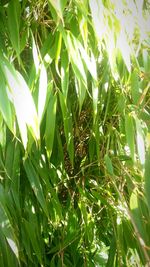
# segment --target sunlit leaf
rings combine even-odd
[[[140,161],[142,165],[145,163],[145,148],[144,137],[142,128],[140,120],[137,118],[135,119],[136,125],[136,135],[137,147],[139,158]]]
[[[125,117],[125,126],[126,138],[130,151],[130,152],[133,162],[135,161],[135,135],[134,122],[133,118],[131,114],[126,114]]]
[[[34,36],[33,35],[31,31],[32,41],[32,52],[33,56],[34,64],[36,70],[36,74],[38,74],[40,63],[38,51],[38,48],[35,42]]]
[[[64,51],[61,57],[61,81],[62,91],[65,96],[66,100],[67,99],[68,91],[69,73],[69,61],[67,51]]]
[[[59,76],[60,76],[58,65],[60,57],[61,48],[62,42],[62,36],[60,32],[57,45],[56,54],[55,62],[56,70]]]
[[[92,17],[94,25],[97,35],[100,40],[101,41],[105,32],[106,28],[106,25],[104,23],[104,7],[102,1],[91,0],[89,1],[90,5],[91,13],[92,13]]]
[[[27,125],[31,128],[33,136],[37,139],[39,139],[39,130],[37,114],[33,100],[29,89],[24,79],[19,72],[16,72],[12,67],[6,60],[3,64],[3,70],[5,74],[7,84],[9,88],[13,103],[16,111],[16,114],[20,130],[20,131],[24,146],[26,149],[27,143]],[[27,102],[28,104],[28,109],[27,106]]]
[[[81,60],[81,56],[79,52],[79,48],[77,40],[68,32],[66,36],[65,41],[67,48],[68,49],[71,62],[73,69],[77,78],[82,80],[85,85],[86,83],[86,75],[82,59]]]
[[[8,95],[7,87],[4,79],[2,71],[0,69],[0,82],[1,86],[0,93],[0,110],[3,116],[3,117],[11,131],[13,131],[13,121],[11,108],[10,101]]]
[[[52,152],[54,139],[55,127],[56,114],[57,100],[57,96],[51,93],[50,98],[47,109],[46,118],[46,123],[45,138],[47,150],[49,157],[50,157]]]
[[[131,67],[130,52],[130,47],[127,41],[127,36],[126,38],[125,32],[121,31],[117,41],[117,45],[120,50],[124,61],[129,72],[131,71]]]
[[[49,1],[52,5],[57,13],[58,17],[61,17],[59,18],[63,19],[63,11],[65,7],[67,1],[65,0],[49,0]]]

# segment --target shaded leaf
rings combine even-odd
[[[29,159],[26,159],[24,162],[24,166],[28,179],[30,183],[31,187],[33,190],[35,194],[35,195],[41,206],[46,215],[47,216],[48,216],[48,212],[45,198],[44,197],[43,190],[40,182],[39,177],[34,168],[32,164]]]
[[[38,101],[38,112],[39,122],[41,122],[42,118],[45,105],[46,101],[47,91],[47,74],[46,69],[44,65],[44,63],[42,63],[40,73],[39,84]]]
[[[20,40],[19,33],[20,15],[20,4],[18,0],[10,0],[8,6],[8,25],[10,37],[12,44],[12,45],[14,49],[17,53],[19,56],[20,50]]]

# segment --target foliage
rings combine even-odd
[[[37,0],[16,0],[0,1],[0,143],[0,266],[27,266],[31,267],[44,266],[94,266],[150,266],[150,115],[149,96],[150,58],[149,52],[150,48],[149,22],[150,8],[150,1],[80,0]]]

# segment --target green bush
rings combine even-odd
[[[149,92],[150,82],[150,32],[149,28],[150,12],[149,1],[128,0],[124,1],[106,0],[37,0],[11,0],[9,1],[0,1],[0,226],[0,266],[4,267],[73,266],[95,267],[132,266],[150,266],[150,118],[150,96]]]

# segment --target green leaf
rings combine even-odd
[[[135,135],[134,122],[133,118],[131,114],[126,114],[125,117],[125,126],[126,138],[130,151],[131,157],[134,163],[135,159]]]
[[[63,95],[64,95],[66,100],[67,100],[68,91],[69,77],[69,63],[68,54],[66,50],[62,53],[61,58],[61,84]]]
[[[145,176],[144,174],[145,178],[145,191],[148,207],[150,212],[150,149],[149,149],[146,154],[145,167]]]
[[[59,96],[61,108],[63,116],[64,128],[65,135],[67,144],[67,148],[72,165],[73,165],[74,157],[74,151],[73,134],[72,117],[71,111],[69,111],[65,103],[65,98],[63,94],[59,91]]]
[[[32,41],[32,51],[34,63],[35,68],[36,72],[36,76],[38,74],[40,63],[38,51],[38,48],[35,42],[35,40],[32,32],[31,31]]]
[[[141,122],[136,116],[135,120],[136,124],[136,135],[137,147],[139,159],[142,165],[145,163],[145,148],[144,135],[141,123]]]
[[[0,63],[3,67],[3,71],[5,75],[6,81],[9,88],[10,93],[13,104],[15,108],[17,118],[21,136],[23,143],[25,149],[27,145],[27,126],[28,126],[35,140],[39,140],[39,127],[37,113],[36,111],[34,102],[30,91],[24,79],[19,72],[15,71],[15,70],[9,62],[5,60],[6,61]]]
[[[39,122],[41,122],[42,118],[45,105],[46,101],[47,91],[47,74],[46,69],[44,65],[44,63],[42,63],[40,73],[39,84],[38,101],[38,112]]]
[[[115,235],[113,235],[110,246],[108,260],[106,266],[106,267],[110,267],[114,266],[115,255],[116,251],[116,239]]]
[[[85,86],[83,82],[79,79],[75,79],[75,85],[76,91],[79,101],[79,113],[81,112],[82,106],[84,102],[86,95],[86,91],[87,91]]]
[[[30,160],[28,159],[27,158],[24,162],[24,166],[28,179],[37,199],[41,206],[47,217],[49,216],[48,213],[46,202],[45,198],[44,197],[42,186],[40,182],[39,177],[34,168]]]
[[[42,252],[40,246],[40,244],[37,237],[36,232],[36,227],[35,223],[26,221],[25,219],[24,222],[24,223],[28,237],[30,240],[37,257],[40,263],[42,263]]]
[[[76,40],[75,42],[78,44],[79,50],[82,58],[86,66],[86,67],[89,71],[92,76],[93,79],[96,84],[97,80],[97,74],[96,65],[96,61],[93,54],[91,52],[92,57],[91,55],[91,59],[88,55],[86,51],[83,47],[80,42]]]
[[[82,58],[79,51],[79,47],[77,39],[69,32],[68,31],[66,35],[63,35],[64,41],[66,45],[67,49],[69,53],[70,60],[75,74],[78,79],[80,79],[86,86],[86,81],[87,79],[86,74],[83,63]]]
[[[140,87],[139,83],[139,79],[137,74],[135,71],[131,73],[131,91],[133,102],[136,106],[137,105],[139,100],[140,95],[139,90],[139,85]]]
[[[117,45],[120,50],[124,61],[129,72],[131,72],[131,67],[130,52],[131,54],[129,43],[128,45],[127,37],[125,31],[121,30],[120,33],[120,34],[117,41]]]
[[[62,35],[60,32],[59,35],[56,51],[55,64],[56,70],[59,76],[60,76],[58,65],[60,57],[62,42]]]
[[[93,105],[93,123],[95,123],[97,115],[98,109],[98,95],[99,91],[97,85],[96,87],[95,83],[92,83],[92,91]]]
[[[46,116],[46,123],[45,136],[46,146],[49,158],[51,157],[53,146],[54,139],[55,127],[56,115],[57,99],[57,95],[55,94],[54,96],[52,92],[51,93],[50,98],[47,109]]]
[[[63,11],[67,2],[67,0],[49,0],[50,4],[51,3],[55,10],[59,18],[60,17],[63,21]]]
[[[138,235],[140,235],[142,239],[141,241],[140,239],[140,243],[142,240],[143,245],[144,244],[147,238],[147,234],[144,221],[143,219],[144,217],[142,213],[142,210],[140,208],[140,202],[141,202],[139,194],[137,190],[137,188],[135,188],[132,193],[130,199],[130,203],[131,213],[133,217],[134,222],[138,231]]]
[[[19,0],[10,0],[8,6],[8,26],[10,37],[11,42],[13,47],[17,54],[18,56],[20,52],[20,41],[19,32],[20,16],[21,18],[20,9],[20,5]]]
[[[110,175],[114,175],[113,166],[112,167],[112,162],[109,156],[106,154],[104,157],[105,162],[107,170]]]
[[[1,86],[0,91],[0,110],[6,123],[11,131],[13,132],[13,117],[11,109],[11,106],[8,95],[8,89],[6,85],[5,80],[3,76],[3,74],[0,68],[0,82]]]
[[[1,184],[0,187],[0,226],[3,233],[6,238],[7,241],[10,247],[18,259],[19,254],[18,253],[18,248],[16,239],[13,228],[11,224],[10,219],[9,217],[7,208],[5,202],[5,195],[4,190]]]

